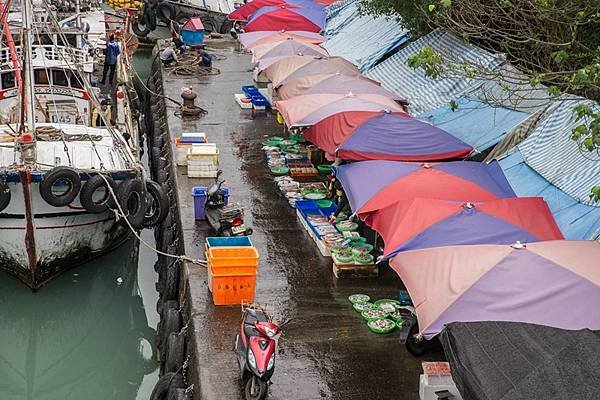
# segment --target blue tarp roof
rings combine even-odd
[[[358,1],[354,0],[329,8],[325,31],[325,35],[329,40],[322,45],[332,55],[341,56],[356,65],[363,72],[371,68],[388,53],[406,42],[409,37],[409,32],[403,28],[395,17],[375,17],[360,13],[358,9]]]
[[[448,132],[481,152],[493,146],[501,140],[507,132],[520,124],[531,115],[528,113],[504,107],[494,107],[480,101],[459,96],[457,100],[458,108],[453,111],[449,106],[445,105],[432,111],[421,114],[419,118],[428,122]]]
[[[545,199],[558,225],[566,239],[578,240],[589,239],[598,239],[600,235],[600,207],[582,204],[555,186],[524,162],[520,151],[516,150],[515,152],[500,160],[500,165],[512,187],[518,196],[540,196]],[[559,163],[563,157],[549,160]]]
[[[552,111],[537,125],[528,138],[517,146],[520,151],[525,162],[551,183],[579,202],[591,204],[589,195],[591,188],[600,183],[600,157],[598,152],[588,152],[582,148],[582,145],[572,140],[571,136],[573,129],[585,121],[578,120],[573,110],[576,105],[581,104],[589,106],[596,112],[600,112],[600,106],[596,102],[569,95],[565,95],[558,98],[565,101],[556,103]]]
[[[407,65],[408,58],[418,52],[424,47],[429,46],[447,60],[454,63],[460,63],[467,62],[472,65],[477,65],[486,70],[493,70],[499,67],[506,58],[500,54],[492,54],[482,49],[469,44],[457,37],[442,30],[436,30],[420,38],[409,44],[390,57],[366,72],[366,76],[380,82],[383,86],[408,99],[410,103],[409,110],[415,116],[442,106],[478,85],[477,79],[466,78],[462,76],[442,77],[434,79],[426,76],[421,68],[414,69]]]

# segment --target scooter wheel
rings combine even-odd
[[[416,356],[420,356],[424,354],[427,350],[427,344],[424,339],[418,340],[415,337],[416,334],[418,334],[418,324],[413,324],[409,331],[407,339],[405,345],[407,350],[411,355]]]
[[[251,228],[247,228],[244,233],[245,236],[251,236],[253,233],[253,229]]]
[[[246,400],[263,400],[267,397],[268,387],[266,382],[253,375],[252,377],[247,380],[245,387],[245,396]]]

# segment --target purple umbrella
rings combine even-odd
[[[420,333],[427,339],[438,334],[446,324],[453,322],[494,321],[508,321],[532,323],[566,329],[600,329],[600,269],[597,264],[600,259],[600,243],[593,241],[561,241],[534,242],[526,245],[482,245],[439,247],[400,253],[393,258],[390,264],[404,282],[416,307]]]
[[[353,75],[333,74],[335,75],[311,75],[292,80],[281,86],[277,90],[278,98],[282,100],[301,95],[310,94],[345,93],[350,92],[358,94],[366,94],[366,93],[382,95],[398,101],[407,101],[402,97],[384,88],[377,82],[367,78],[359,74]]]

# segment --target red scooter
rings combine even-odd
[[[235,338],[235,350],[237,357],[242,380],[245,384],[245,400],[264,400],[267,396],[269,383],[274,371],[274,363],[277,341],[281,334],[281,330],[279,326],[271,322],[269,317],[262,307],[255,305],[244,305],[240,331]]]

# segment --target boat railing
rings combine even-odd
[[[84,50],[72,47],[49,45],[32,45],[32,67],[48,67],[58,65],[71,65],[74,69],[76,64],[82,66],[93,62],[93,58]],[[11,56],[7,47],[0,49],[0,63],[5,64],[11,62]],[[22,60],[23,52],[22,46],[15,46],[17,56]]]

